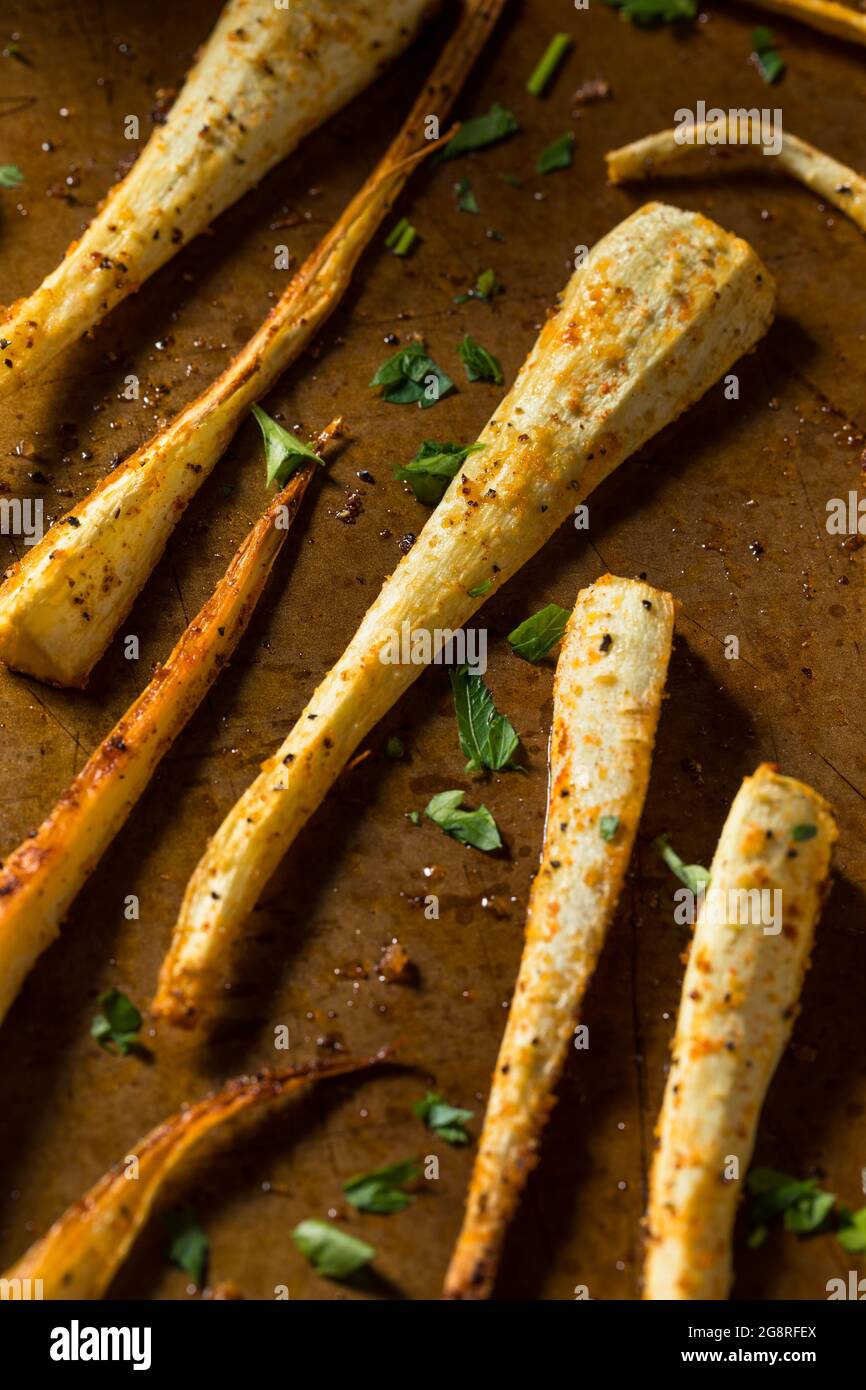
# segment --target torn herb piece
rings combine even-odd
[[[209,1240],[191,1208],[185,1208],[180,1211],[169,1215],[167,1221],[171,1239],[167,1254],[168,1260],[186,1273],[199,1289],[204,1285],[209,1255]]]
[[[483,597],[491,588],[493,583],[492,579],[488,578],[480,584],[468,589],[467,592],[470,597]]]
[[[536,166],[537,170],[540,174],[548,174],[557,170],[570,167],[572,163],[575,143],[575,137],[571,131],[565,133],[550,143],[539,155]]]
[[[423,1100],[413,1103],[413,1112],[432,1131],[451,1145],[460,1146],[468,1144],[471,1139],[465,1128],[466,1123],[474,1117],[474,1112],[456,1107],[444,1100],[440,1094],[428,1092]]]
[[[475,195],[472,184],[468,178],[464,178],[453,184],[459,210],[476,215],[480,215],[480,208]]]
[[[756,1232],[756,1244],[762,1243],[767,1225],[774,1218],[782,1214],[785,1228],[802,1235],[816,1233],[825,1223],[836,1202],[835,1194],[825,1192],[818,1188],[817,1179],[799,1180],[787,1174],[770,1169],[754,1168],[748,1175],[746,1185],[751,1198],[749,1215]]]
[[[432,440],[424,440],[415,456],[406,466],[394,468],[394,476],[400,481],[409,483],[417,499],[426,505],[435,506],[442,498],[450,481],[456,474],[467,456],[485,447],[477,443],[464,447],[452,442],[442,443]]]
[[[790,834],[793,841],[805,841],[813,838],[817,836],[817,825],[809,823],[802,823],[792,827]]]
[[[710,872],[702,866],[694,864],[688,866],[670,845],[668,834],[662,834],[653,841],[653,847],[671,870],[688,889],[697,894],[706,889],[710,882]]]
[[[252,405],[252,412],[260,427],[264,442],[268,485],[275,483],[282,487],[294,471],[307,459],[323,464],[322,460],[311,447],[293,435],[257,405]]]
[[[620,10],[623,17],[638,26],[650,26],[660,23],[673,23],[695,19],[698,9],[697,0],[604,0],[607,4]]]
[[[479,675],[471,674],[467,664],[450,673],[461,750],[468,760],[465,769],[467,773],[491,770],[513,769],[515,765],[512,760],[519,744],[519,738],[507,717],[498,713],[495,707],[492,694]]]
[[[402,257],[406,255],[417,237],[416,229],[410,224],[407,218],[403,217],[394,227],[386,239],[385,245],[397,256]]]
[[[866,1206],[854,1214],[847,1208],[840,1208],[840,1226],[837,1232],[837,1237],[843,1248],[852,1253],[866,1253]]]
[[[453,303],[462,303],[472,299],[477,299],[489,301],[502,290],[502,286],[494,270],[488,269],[480,273],[473,288],[455,297]]]
[[[375,1247],[345,1232],[328,1222],[316,1219],[308,1219],[299,1223],[291,1234],[295,1244],[317,1272],[324,1277],[339,1280],[346,1279],[370,1262],[376,1255]]]
[[[396,353],[379,367],[370,383],[371,388],[383,387],[382,397],[387,403],[398,404],[416,403],[423,408],[429,408],[454,389],[454,382],[433,360],[427,353],[423,341],[413,341]]]
[[[458,352],[464,365],[468,381],[486,381],[501,385],[504,381],[504,376],[500,362],[495,356],[466,334],[458,347]]]
[[[527,83],[527,91],[538,98],[542,96],[557,69],[572,46],[572,39],[566,33],[559,33],[552,38],[545,52],[532,73]]]
[[[7,165],[0,165],[0,188],[14,188],[19,186],[23,181],[24,177],[22,172],[18,166],[13,164]]]
[[[440,163],[486,147],[503,139],[519,130],[519,125],[513,114],[499,103],[494,103],[486,114],[472,118],[464,122],[456,134],[434,157],[436,163]]]
[[[781,78],[786,69],[786,64],[775,47],[775,39],[772,31],[767,26],[760,26],[753,31],[752,38],[752,57],[764,82],[771,85]]]
[[[447,834],[462,843],[485,852],[491,852],[503,847],[497,824],[489,811],[484,805],[473,811],[459,809],[465,793],[460,790],[450,790],[434,795],[425,809],[425,815]]]
[[[139,1033],[143,1022],[141,1013],[126,995],[116,989],[110,989],[99,996],[98,1000],[101,1010],[92,1021],[91,1034],[103,1047],[110,1048],[113,1044],[121,1054],[128,1055],[139,1043]]]
[[[379,1214],[391,1214],[404,1210],[416,1200],[415,1196],[402,1190],[406,1184],[418,1180],[422,1175],[416,1160],[409,1160],[393,1164],[378,1170],[354,1177],[343,1185],[347,1200],[351,1205],[364,1212]]]
[[[569,611],[552,603],[522,622],[508,635],[507,640],[516,654],[531,663],[536,663],[543,659],[555,644],[560,641],[565,631],[570,615]]]
[[[620,824],[620,819],[618,815],[604,815],[599,818],[599,832],[603,840],[607,842],[613,842]]]

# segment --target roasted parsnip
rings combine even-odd
[[[108,312],[259,181],[307,135],[365,87],[409,42],[436,0],[381,0],[376,5],[357,0],[297,0],[280,7],[271,0],[229,0],[162,127],[157,127],[129,174],[110,193],[81,239],[71,245],[63,261],[32,295],[13,304],[0,321],[2,342],[0,398],[22,386],[62,350],[98,323]]]
[[[216,1093],[182,1109],[151,1131],[50,1228],[0,1280],[0,1299],[92,1300],[102,1298],[148,1217],[165,1181],[188,1152],[209,1132],[244,1111],[275,1102],[317,1080],[356,1072],[384,1060],[387,1049],[370,1058],[319,1061],[233,1080]]]
[[[197,708],[245,630],[312,475],[314,464],[305,464],[277,494],[238,549],[221,581],[147,687],[93,753],[41,826],[2,862],[0,869],[0,1019],[1,1023],[37,957],[56,939],[67,910],[146,787],[156,767]],[[318,447],[323,448],[339,423],[335,421],[319,438]]]
[[[446,1298],[479,1300],[491,1294],[506,1229],[533,1166],[581,1005],[616,908],[643,807],[672,642],[675,604],[671,596],[644,584],[607,575],[580,593],[566,632],[556,670],[550,754],[549,800],[542,860],[530,895],[524,951],[504,1036],[499,1052],[467,1201],[467,1212],[445,1283]]]
[[[744,0],[751,6],[769,10],[784,17],[798,20],[822,32],[866,46],[866,16],[849,6],[833,0]]]
[[[13,668],[57,685],[82,687],[153,569],[183,511],[216,463],[251,404],[263,397],[286,367],[298,357],[344,294],[356,262],[414,167],[436,144],[424,138],[430,113],[444,118],[501,11],[505,0],[465,0],[461,20],[403,127],[380,164],[293,280],[255,335],[213,385],[108,476],[11,569],[0,592],[0,659]]]
[[[736,1208],[751,1159],[760,1112],[769,1084],[790,1035],[827,883],[836,826],[828,804],[810,788],[764,764],[742,784],[726,820],[710,870],[710,884],[700,910],[684,979],[670,1071],[657,1130],[657,1148],[651,1176],[644,1297],[651,1300],[721,1300],[728,1296],[732,1278],[732,1235]]]
[[[785,172],[847,215],[862,231],[866,232],[866,178],[788,131],[780,132],[781,146],[778,155],[772,157]],[[683,142],[675,129],[659,132],[607,153],[605,157],[609,180],[615,184],[652,177],[659,173],[665,173],[685,160],[695,159],[715,147],[704,140],[708,125],[696,125],[694,142]],[[727,116],[718,126],[728,134],[731,124]],[[725,148],[749,150],[757,146],[732,144]],[[747,127],[751,133],[753,126],[750,116]]]
[[[153,1007],[178,1023],[192,1018],[226,974],[231,944],[281,856],[325,795],[359,742],[419,674],[419,665],[389,665],[386,652],[404,623],[429,635],[435,651],[498,589],[545,541],[585,495],[636,449],[701,395],[728,366],[759,339],[773,317],[773,282],[750,247],[704,217],[656,203],[638,210],[599,242],[565,288],[561,309],[546,324],[510,391],[478,439],[482,449],[470,455],[409,552],[383,587],[342,657],[321,683],[284,743],[224,820],[190,880]]]

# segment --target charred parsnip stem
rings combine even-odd
[[[782,135],[781,148],[777,156],[762,157],[762,161],[772,159],[788,174],[847,215],[862,231],[866,232],[866,178],[786,130]],[[684,142],[677,130],[671,129],[648,136],[605,154],[609,180],[615,184],[653,177],[684,161],[695,160],[720,145],[718,141],[706,141],[706,134],[714,129],[732,135],[730,120],[726,117],[718,126],[707,124],[695,126],[694,141]],[[732,144],[723,148],[754,151],[758,146]],[[749,132],[754,129],[750,119]]]
[[[866,46],[866,16],[849,6],[833,0],[744,0],[752,7],[762,8],[785,17],[796,19],[822,32]]]
[[[7,857],[0,867],[0,1023],[36,960],[56,938],[68,908],[145,789],[157,765],[199,705],[217,675],[229,659],[247,625],[311,477],[314,465],[305,465],[277,495],[244,540],[209,600],[194,618],[163,665],[140,696],[99,745],[38,830]],[[324,447],[333,425],[320,436],[318,447]]]
[[[0,659],[14,669],[57,685],[83,687],[156,563],[184,509],[208,475],[252,403],[262,398],[287,366],[296,360],[342,297],[360,255],[403,186],[414,164],[435,146],[424,137],[430,113],[445,116],[502,9],[505,0],[466,0],[459,26],[444,49],[430,79],[385,157],[293,280],[253,338],[214,384],[106,478],[11,569],[0,593]]]
[[[654,203],[639,210],[599,242],[565,289],[561,310],[548,321],[510,391],[480,436],[481,450],[469,457],[408,554],[385,584],[343,656],[324,679],[288,737],[220,826],[189,883],[154,1007],[177,1022],[192,1018],[227,972],[230,947],[271,873],[359,743],[419,674],[419,665],[395,665],[383,660],[404,626],[427,631],[437,649],[482,605],[471,591],[490,582],[494,592],[537,550],[587,493],[658,430],[675,418],[763,334],[772,317],[774,293],[771,279],[750,247],[701,216]]]
[[[503,1239],[536,1156],[584,997],[618,901],[643,807],[672,641],[675,605],[671,596],[642,583],[606,576],[580,594],[565,635],[556,671],[550,754],[550,792],[542,861],[531,891],[521,965],[493,1080],[470,1187],[465,1220],[444,1285],[446,1298],[481,1299],[492,1293]]]
[[[384,1050],[369,1059],[345,1059],[303,1064],[287,1069],[233,1080],[218,1092],[182,1109],[151,1131],[50,1228],[1,1279],[0,1296],[12,1300],[37,1298],[90,1300],[102,1298],[146,1221],[166,1179],[186,1155],[209,1132],[246,1110],[262,1105],[270,1105],[320,1079],[356,1072],[382,1061],[388,1053]]]
[[[744,781],[732,805],[712,863],[710,885],[698,919],[684,980],[670,1071],[657,1130],[657,1149],[651,1176],[644,1297],[651,1300],[722,1300],[728,1295],[732,1279],[732,1237],[736,1208],[752,1155],[761,1107],[773,1074],[790,1035],[827,883],[836,827],[829,805],[812,789],[765,764]]]
[[[229,0],[163,126],[157,127],[129,174],[110,193],[80,241],[72,243],[62,263],[31,296],[12,305],[0,323],[0,398],[27,382],[59,352],[80,337],[227,208],[254,186],[308,134],[359,92],[408,44],[437,0],[296,0],[279,7],[271,0]]]

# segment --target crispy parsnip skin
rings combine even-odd
[[[643,807],[672,642],[675,607],[672,597],[645,584],[607,575],[580,593],[568,626],[556,670],[550,754],[550,792],[542,860],[531,891],[521,966],[497,1062],[468,1196],[465,1219],[444,1285],[446,1299],[483,1299],[492,1292],[503,1239],[536,1156],[582,1003],[616,908]]]
[[[866,178],[788,131],[784,131],[779,155],[771,156],[785,172],[848,216],[862,231],[866,232]],[[609,180],[615,184],[649,178],[696,159],[713,147],[705,143],[700,136],[708,127],[698,125],[695,129],[696,141],[692,143],[678,141],[676,129],[661,131],[609,152],[605,155]],[[757,147],[732,144],[729,148],[748,151]],[[730,132],[730,123],[726,118],[724,125],[726,132]]]
[[[71,245],[63,261],[32,295],[13,304],[0,322],[1,352],[0,400],[30,379],[55,356],[99,322],[108,312],[258,182],[308,134],[365,87],[407,45],[437,0],[292,0],[288,6],[276,6],[273,0],[229,0],[163,126],[157,127],[128,176],[112,190],[81,239]]]
[[[744,781],[732,805],[710,869],[711,881],[698,919],[684,980],[670,1071],[657,1129],[657,1148],[651,1176],[644,1297],[651,1300],[722,1300],[728,1296],[732,1279],[732,1235],[736,1209],[752,1154],[760,1112],[769,1084],[790,1035],[827,883],[836,828],[829,805],[812,789],[765,764]],[[739,1180],[730,1179],[731,1159],[738,1160]]]
[[[288,365],[294,362],[341,299],[357,261],[414,167],[436,145],[424,137],[431,111],[444,119],[501,11],[505,0],[465,0],[459,25],[444,48],[431,77],[385,157],[289,285],[268,317],[224,373],[164,428],[112,472],[9,571],[0,592],[0,659],[12,668],[59,686],[82,687],[153,569],[183,511],[211,471],[253,402],[261,399]]]
[[[384,1050],[367,1060],[349,1058],[303,1064],[291,1068],[233,1080],[218,1092],[182,1109],[151,1131],[51,1227],[0,1279],[0,1299],[92,1300],[102,1298],[146,1221],[166,1179],[186,1155],[209,1132],[250,1108],[270,1105],[320,1079],[353,1073],[382,1061],[388,1053]],[[138,1159],[137,1177],[131,1178],[130,1156]]]
[[[639,210],[600,241],[566,287],[561,309],[547,323],[509,392],[480,436],[481,450],[469,457],[405,558],[385,584],[344,654],[318,688],[286,740],[222,823],[190,880],[153,1007],[176,1022],[191,1019],[226,975],[231,944],[274,868],[363,738],[419,674],[418,665],[390,665],[384,658],[403,623],[447,640],[445,634],[461,627],[484,602],[470,591],[491,581],[494,592],[537,550],[587,493],[644,442],[696,400],[728,366],[760,338],[773,316],[773,282],[750,247],[699,215],[652,203]]]
[[[757,6],[787,18],[796,19],[824,33],[866,46],[866,16],[849,6],[833,0],[757,0]],[[745,0],[750,6],[755,7],[754,0]]]
[[[0,871],[0,1024],[37,958],[56,938],[67,910],[146,787],[156,767],[196,709],[243,634],[312,475],[313,464],[301,468],[275,497],[240,546],[221,581],[148,686],[97,748],[40,827],[3,861]],[[320,448],[333,430],[333,425],[319,439]]]

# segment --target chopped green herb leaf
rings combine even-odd
[[[785,1228],[800,1234],[812,1233],[822,1227],[833,1208],[836,1200],[835,1194],[822,1192],[818,1187],[816,1179],[800,1180],[772,1169],[754,1168],[747,1177],[747,1189],[751,1196],[750,1215],[754,1227],[765,1233],[767,1225],[775,1216],[783,1215]],[[756,1243],[762,1243],[762,1235]]]
[[[417,231],[404,216],[394,227],[386,239],[386,245],[397,256],[405,256],[417,237]]]
[[[313,449],[288,431],[257,405],[253,405],[252,412],[260,426],[264,442],[268,484],[275,483],[282,487],[304,460],[311,460],[323,464],[322,460]]]
[[[670,845],[668,835],[664,834],[653,840],[653,846],[667,865],[686,887],[696,894],[706,889],[710,882],[710,874],[708,870],[697,864],[687,865]]]
[[[572,163],[575,144],[575,137],[571,131],[565,133],[550,143],[540,154],[537,161],[537,171],[541,174],[548,174],[557,170],[570,167]]]
[[[513,757],[518,747],[519,739],[509,720],[496,711],[492,695],[479,674],[471,674],[466,664],[451,672],[450,676],[457,719],[460,747],[467,759],[466,772],[514,768]]]
[[[471,183],[468,178],[463,178],[454,184],[454,190],[457,197],[458,208],[462,211],[476,215],[480,214],[480,209]]]
[[[470,597],[482,597],[489,591],[493,583],[492,579],[488,578],[480,584],[467,590]]]
[[[391,736],[386,740],[385,751],[385,755],[388,759],[395,760],[401,759],[404,755],[405,751],[405,747],[401,739],[396,736]]]
[[[519,130],[518,122],[512,113],[498,103],[494,103],[486,114],[472,118],[463,123],[457,133],[438,153],[434,158],[437,163],[453,159],[473,151],[484,148],[503,139]]]
[[[805,841],[814,838],[817,834],[817,825],[809,823],[802,823],[792,827],[791,832],[791,838],[796,841]]]
[[[517,188],[523,188],[524,184],[523,181],[513,174],[507,173],[500,173],[499,176],[500,180],[512,187]]]
[[[434,795],[425,809],[425,815],[441,828],[447,834],[462,843],[485,852],[491,852],[501,848],[502,843],[496,822],[486,807],[482,806],[473,811],[461,810],[460,806],[465,793],[459,790],[450,790]]]
[[[413,810],[407,813],[409,820],[416,826],[420,824],[420,812],[416,810]]]
[[[536,663],[543,659],[555,644],[562,638],[570,616],[568,611],[555,604],[550,604],[520,624],[506,637],[515,654],[532,663]]]
[[[851,1213],[846,1207],[840,1213],[840,1227],[837,1233],[838,1240],[846,1250],[852,1253],[866,1253],[866,1206],[855,1213]]]
[[[571,47],[573,42],[569,35],[559,32],[550,42],[544,54],[538,63],[527,83],[527,91],[537,97],[541,97],[558,67]]]
[[[604,0],[607,4],[620,9],[624,18],[639,26],[649,26],[659,23],[671,23],[694,19],[698,9],[697,0]]]
[[[447,1102],[437,1093],[428,1092],[423,1100],[413,1104],[413,1110],[417,1117],[423,1121],[428,1128],[451,1145],[460,1146],[469,1144],[471,1137],[465,1130],[466,1123],[474,1117],[474,1112],[456,1107]]]
[[[204,1284],[209,1256],[209,1240],[191,1209],[187,1208],[168,1217],[168,1223],[171,1240],[167,1253],[169,1261],[189,1275],[198,1288]]]
[[[138,1035],[142,1025],[142,1016],[137,1008],[126,995],[115,989],[110,989],[99,996],[98,1002],[102,1011],[94,1017],[91,1027],[91,1035],[105,1048],[115,1045],[121,1054],[128,1055],[139,1042]]]
[[[442,498],[450,481],[455,475],[468,455],[482,449],[483,445],[477,443],[464,447],[452,442],[442,443],[432,440],[424,440],[415,456],[406,466],[394,469],[397,480],[409,483],[417,499],[426,505],[435,506]]]
[[[497,358],[466,334],[458,347],[458,352],[464,365],[467,377],[471,381],[487,381],[501,385],[505,381],[501,365]]]
[[[785,63],[775,48],[775,39],[772,31],[764,26],[760,26],[753,31],[752,38],[752,54],[759,72],[766,84],[772,85],[783,75],[786,69]]]
[[[602,815],[599,820],[599,832],[601,836],[605,841],[610,842],[615,838],[620,822],[619,816],[615,815]]]
[[[23,181],[24,177],[22,172],[18,166],[10,164],[11,165],[0,165],[0,188],[14,188],[20,185]]]
[[[494,270],[488,269],[479,274],[474,288],[459,295],[454,298],[454,303],[462,303],[471,299],[490,300],[503,289]]]
[[[382,397],[387,403],[398,404],[416,403],[423,408],[428,408],[434,405],[454,388],[454,383],[427,354],[424,342],[412,341],[380,366],[369,385],[374,388],[383,387]]]
[[[376,1255],[375,1247],[345,1232],[328,1222],[316,1219],[308,1219],[299,1223],[292,1233],[292,1237],[297,1247],[321,1276],[337,1280],[346,1279],[370,1262]]]
[[[415,1159],[388,1166],[379,1170],[358,1176],[345,1183],[343,1189],[350,1204],[361,1211],[380,1214],[390,1214],[404,1210],[416,1200],[414,1196],[401,1190],[407,1183],[415,1181],[422,1175]]]

